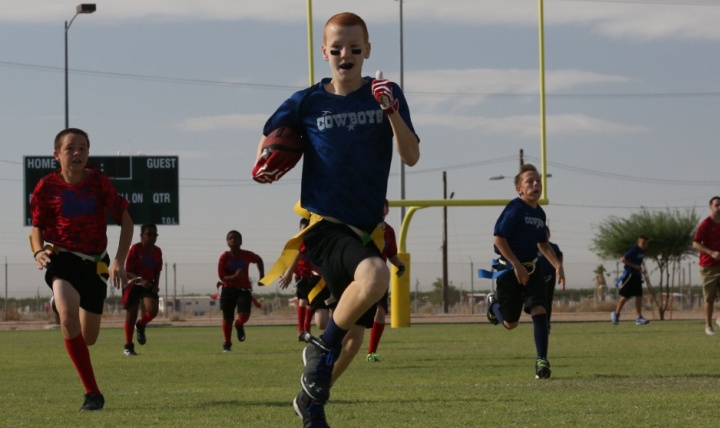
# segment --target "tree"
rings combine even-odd
[[[651,212],[643,208],[639,213],[635,213],[625,219],[612,216],[600,223],[597,227],[597,232],[589,248],[601,258],[607,260],[616,260],[621,258],[636,242],[638,235],[644,234],[650,236],[650,243],[646,253],[646,260],[651,259],[657,266],[660,279],[658,286],[658,292],[662,298],[659,302],[655,289],[651,286],[648,270],[644,269],[646,285],[653,301],[658,307],[660,319],[664,320],[664,315],[670,301],[670,292],[675,279],[675,271],[679,266],[681,261],[693,253],[692,244],[693,233],[700,219],[693,209],[683,213],[671,210]]]

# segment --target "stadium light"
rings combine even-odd
[[[68,31],[75,18],[80,14],[90,14],[96,12],[96,4],[81,4],[76,7],[76,13],[70,21],[65,21],[65,129],[69,128],[69,107],[68,62]]]

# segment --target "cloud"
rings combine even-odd
[[[417,101],[413,106],[425,110],[449,109],[454,112],[482,104],[490,97],[502,97],[513,98],[523,101],[535,100],[539,95],[538,70],[504,69],[482,69],[454,70],[446,69],[444,70],[424,70],[408,72],[405,81],[405,88],[408,88],[407,95]],[[568,92],[577,87],[602,84],[621,84],[631,81],[627,77],[579,70],[566,69],[546,71],[546,93]]]
[[[437,126],[451,128],[462,131],[485,132],[490,134],[503,135],[523,138],[537,136],[539,132],[540,122],[539,115],[521,115],[497,117],[468,116],[433,114],[413,115],[413,122],[417,124],[422,123],[424,127]],[[579,135],[624,134],[648,131],[648,129],[643,127],[623,124],[595,118],[579,114],[561,114],[557,115],[548,115],[546,118],[548,134],[557,135]]]
[[[561,25],[581,26],[611,38],[631,37],[641,41],[668,38],[720,40],[720,7],[698,4],[683,5],[679,2],[673,4],[564,0],[544,1],[544,21],[546,27]],[[253,20],[265,22],[305,22],[307,17],[307,1],[297,0],[246,1],[228,0],[97,0],[97,11],[92,20],[98,23],[147,20],[154,21]],[[406,0],[403,4],[403,20],[441,25],[511,25],[536,28],[538,24],[538,5],[536,0],[447,0],[442,2],[435,0]],[[0,0],[0,7],[3,11],[0,22],[58,22],[71,19],[77,3],[54,0],[34,0],[30,1]],[[389,0],[366,0],[353,5],[353,10],[372,24],[397,22],[399,18],[398,2]],[[347,3],[334,0],[312,0],[312,7],[315,27],[322,26],[326,18],[347,8]]]
[[[189,118],[184,120],[176,126],[182,131],[199,132],[237,130],[255,130],[258,134],[258,140],[263,126],[270,114],[252,114],[248,115],[234,114],[227,115],[207,116]]]

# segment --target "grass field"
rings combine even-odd
[[[535,380],[532,324],[523,324],[513,332],[487,324],[419,325],[404,329],[387,329],[380,347],[381,363],[367,363],[364,348],[332,391],[331,401],[325,408],[332,427],[673,427],[714,427],[718,425],[718,392],[720,388],[720,337],[707,337],[699,321],[664,321],[640,327],[629,321],[613,327],[610,323],[554,323],[549,352],[554,374],[550,380]],[[248,327],[246,343],[235,342],[231,353],[221,353],[222,337],[220,327],[151,328],[147,329],[148,345],[136,347],[139,357],[123,357],[124,332],[120,329],[104,329],[91,352],[98,382],[107,400],[103,412],[78,412],[84,390],[64,348],[60,331],[1,331],[0,427],[117,427],[142,426],[195,427],[302,427],[290,403],[299,389],[302,344],[297,342],[294,327]]]

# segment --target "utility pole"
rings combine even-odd
[[[447,249],[447,206],[443,206],[443,233],[442,256],[442,264],[443,286],[442,291],[443,309],[443,313],[447,314],[449,313],[448,302],[448,282]],[[443,171],[443,199],[447,199],[447,180],[446,171]]]

